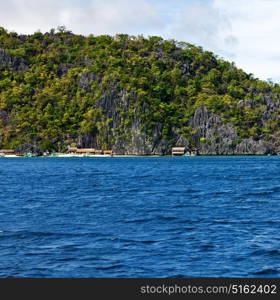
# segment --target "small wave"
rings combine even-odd
[[[240,262],[245,260],[248,258],[242,256],[235,258],[236,263],[237,262]]]
[[[112,266],[100,267],[96,267],[97,270],[104,271],[110,270],[119,269],[124,267],[124,265],[110,265]]]
[[[192,219],[187,219],[178,221],[177,223],[181,224],[185,224],[189,225],[192,224],[201,223],[205,220],[201,218],[197,218],[199,219],[190,220]]]
[[[144,240],[140,241],[142,240],[136,240],[138,241],[133,241],[137,243],[148,244],[148,245],[157,243],[157,241],[151,240]]]
[[[18,239],[35,238],[54,237],[59,238],[78,237],[82,236],[89,237],[106,237],[107,235],[102,233],[94,232],[72,232],[74,233],[68,232],[48,232],[21,230],[19,231],[2,231],[5,233],[5,237],[18,238]]]
[[[127,220],[123,222],[125,223],[144,223],[149,222],[154,220],[151,218],[144,218],[143,219],[139,219]]]
[[[263,269],[263,270],[253,273],[255,275],[271,275],[280,273],[277,271],[279,270],[274,269]]]
[[[176,278],[174,279],[179,278],[188,278],[188,276],[181,274],[177,274],[170,276],[164,278]]]
[[[189,231],[195,230],[196,228],[197,227],[187,226],[179,226],[181,227],[176,226],[176,227],[173,228],[173,227],[161,229],[161,231],[166,232],[179,233],[183,233]]]
[[[40,271],[38,272],[43,271],[41,272],[45,271],[48,271],[48,268],[40,267],[35,267],[31,269],[33,270],[31,271]]]
[[[255,191],[257,192],[252,192],[244,193],[243,196],[261,196],[270,195],[274,193],[274,191],[258,191],[260,192]]]
[[[280,186],[275,186],[277,187],[273,187],[270,189],[274,192],[280,192]]]
[[[135,243],[138,244],[149,244],[147,245],[158,243],[158,241],[154,240],[142,240],[126,239],[122,239],[116,238],[118,239],[114,239],[115,241],[124,243],[135,244]]]
[[[280,251],[276,249],[272,249],[268,250],[264,249],[259,249],[251,253],[251,255],[256,256],[264,255],[273,256],[280,255]]]
[[[189,189],[182,191],[185,193],[201,193],[202,191],[203,190],[193,189]]]
[[[202,251],[207,251],[213,249],[214,249],[214,245],[212,244],[204,244],[206,245],[202,245],[201,248]]]
[[[195,205],[191,204],[179,204],[175,205],[171,208],[180,209],[189,207],[193,207]]]
[[[49,252],[36,251],[34,252],[26,252],[26,254],[25,254],[27,257],[32,256],[30,257],[35,256],[48,256],[52,254]]]
[[[178,220],[178,218],[177,217],[169,216],[157,216],[157,219],[160,220],[167,221],[171,221]]]
[[[57,261],[62,262],[76,261],[78,259],[74,257],[65,257],[63,258],[56,259]]]
[[[23,231],[7,232],[6,233],[6,237],[14,237],[20,239],[30,238],[37,237],[49,237],[53,236],[58,235],[57,233],[47,232],[36,232],[24,230]]]

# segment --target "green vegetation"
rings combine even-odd
[[[37,32],[32,35],[19,35],[0,28],[0,148],[14,148],[23,143],[32,143],[46,150],[62,151],[68,146],[78,145],[80,136],[94,137],[96,143],[104,148],[112,147],[116,138],[126,140],[129,134],[129,130],[137,115],[144,133],[152,137],[156,126],[161,139],[172,141],[172,132],[174,128],[187,138],[192,132],[188,122],[198,107],[205,105],[212,111],[221,116],[222,121],[234,125],[241,139],[263,136],[273,137],[279,133],[279,109],[270,110],[270,119],[265,119],[264,114],[274,101],[279,103],[280,85],[259,80],[237,68],[231,63],[219,58],[212,53],[190,44],[154,37],[145,38],[141,36],[136,37],[123,34],[113,36],[87,36],[75,35],[62,27],[45,34]],[[248,104],[240,105],[241,100]],[[205,137],[200,140],[205,143]]]

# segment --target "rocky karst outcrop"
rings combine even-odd
[[[213,113],[205,106],[201,106],[201,107],[197,109],[193,117],[190,122],[190,126],[194,129],[194,133],[192,136],[195,145],[198,150],[198,153],[204,155],[233,155],[235,150],[234,145],[238,138],[235,128],[230,124],[223,124],[219,116]]]
[[[200,155],[269,155],[267,154],[275,155],[278,151],[275,145],[269,141],[260,139],[256,140],[252,138],[245,139],[240,142],[240,138],[237,133],[236,129],[230,124],[223,124],[220,117],[212,112],[205,106],[202,106],[197,109],[193,117],[190,122],[190,126],[194,127],[194,132],[193,137],[195,145]]]
[[[3,49],[0,48],[0,70],[6,68],[7,68],[13,71],[24,71],[28,70],[28,66],[27,65],[23,59],[9,54]]]
[[[251,138],[247,138],[249,139],[245,139],[237,145],[235,150],[235,154],[246,155],[276,155],[278,151],[274,145],[268,142],[261,140],[256,141]]]
[[[173,132],[171,133],[172,141],[163,139],[161,132],[162,123],[157,124],[153,129],[152,134],[148,135],[142,125],[141,120],[136,111],[133,119],[126,128],[125,135],[119,135],[117,130],[122,122],[118,109],[119,107],[124,112],[128,111],[129,107],[130,96],[124,92],[121,96],[113,93],[109,96],[104,97],[98,102],[97,106],[102,108],[106,114],[106,118],[111,118],[112,122],[108,126],[106,131],[108,135],[107,139],[111,139],[113,142],[108,144],[108,147],[112,148],[114,152],[120,154],[143,155],[166,155],[171,154],[172,147],[177,146],[184,146],[189,153],[195,149],[197,154],[202,155],[275,155],[280,152],[280,149],[276,147],[275,143],[264,139],[255,140],[251,138],[241,140],[235,127],[228,123],[223,123],[219,115],[213,113],[204,105],[198,108],[189,122],[189,125],[192,129],[188,138],[183,136],[178,133],[178,128],[173,128]],[[95,134],[80,135],[78,143],[80,147],[94,147],[99,148],[103,146],[99,138],[102,132],[95,132]]]
[[[92,133],[79,135],[78,140],[79,147],[83,147],[104,148],[104,142],[116,153],[120,154],[143,155],[163,155],[171,153],[172,144],[170,141],[163,139],[161,134],[162,124],[159,123],[151,128],[151,133],[147,135],[147,130],[141,118],[139,109],[135,108],[132,109],[133,103],[137,102],[137,93],[129,93],[124,89],[120,92],[113,86],[107,90],[101,98],[96,101],[95,109],[102,112],[104,120],[111,120],[106,124],[106,128],[96,128]],[[88,87],[88,80],[84,80],[85,88],[86,90]],[[124,126],[125,120],[127,120],[126,125]]]
[[[65,151],[70,147],[108,149],[120,154],[151,155],[163,155],[170,154],[174,146],[183,146],[190,152],[205,155],[272,155],[280,153],[280,132],[279,128],[280,104],[280,85],[259,80],[235,67],[234,63],[227,62],[208,51],[187,43],[155,37],[144,38],[143,36],[134,37],[124,34],[120,34],[113,37],[108,35],[86,37],[74,34],[61,27],[44,34],[37,32],[32,35],[19,35],[0,27],[0,149],[15,149],[16,145],[23,144],[17,148],[18,153],[23,155],[29,153],[39,155],[42,151],[47,152]]]
[[[30,154],[34,156],[39,156],[43,155],[43,151],[38,147],[31,144],[21,144],[15,149],[15,153],[18,155],[24,156]]]

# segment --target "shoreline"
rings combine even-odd
[[[32,156],[26,156],[8,155],[4,155],[0,156],[0,160],[2,157],[3,159],[8,158],[138,158],[136,157],[142,158],[146,157],[149,158],[153,157],[156,158],[171,157],[175,158],[182,157],[276,157],[280,156],[279,154],[277,155],[254,154],[226,155],[117,155],[119,154],[113,155],[106,155],[108,154],[100,155],[78,155],[60,154],[56,154],[58,155],[54,155]]]

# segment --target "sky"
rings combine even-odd
[[[230,61],[234,61],[237,66],[261,79],[271,79],[275,82],[280,82],[280,0],[147,0],[8,0],[0,0],[0,25],[10,31],[29,34],[39,30],[45,32],[63,25],[74,33],[88,35],[127,33],[131,35],[158,36],[168,39],[188,42],[202,47],[206,50],[212,51],[220,57]]]

